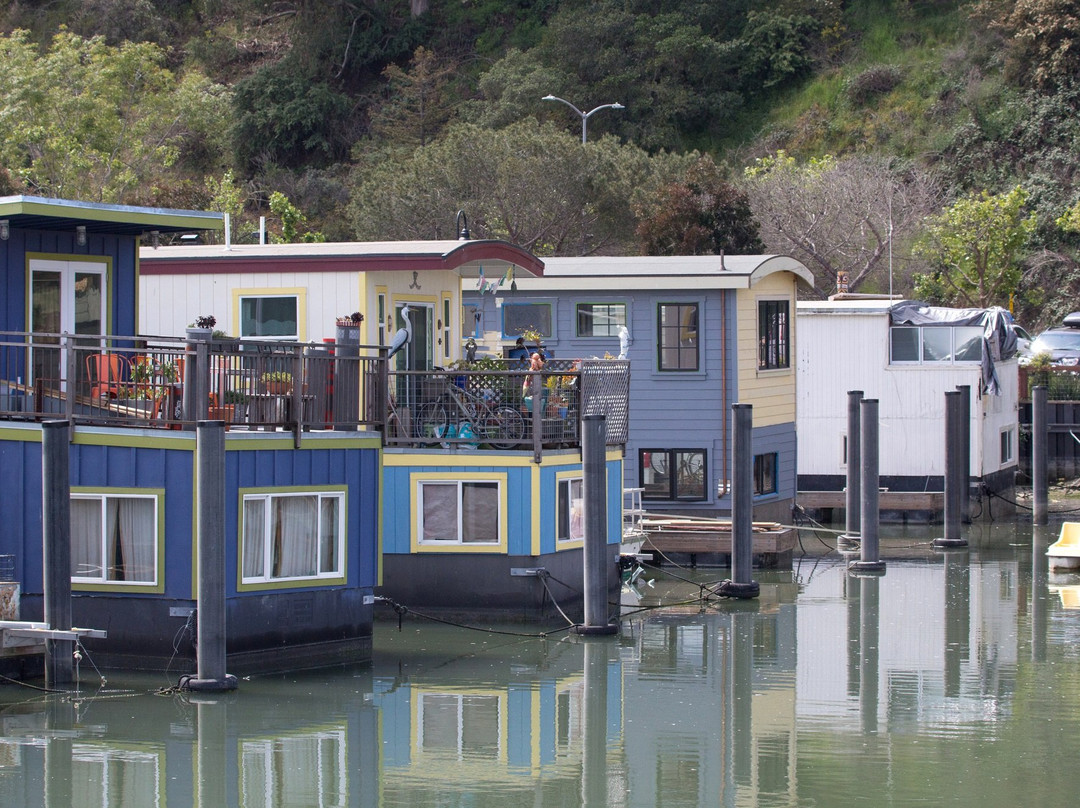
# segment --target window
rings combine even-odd
[[[481,311],[478,304],[470,303],[464,303],[462,306],[462,317],[461,324],[462,340],[464,341],[470,338],[479,339],[481,336]]]
[[[515,338],[530,330],[539,332],[542,337],[547,338],[553,337],[553,328],[552,303],[506,303],[502,304],[503,330],[503,336]]]
[[[449,297],[444,297],[442,303],[442,319],[440,324],[442,329],[440,336],[443,346],[443,358],[447,360],[450,356],[450,349],[452,328],[451,327],[451,301]]]
[[[388,325],[387,316],[387,298],[385,292],[380,291],[377,295],[376,301],[377,315],[377,345],[386,345],[386,337]]]
[[[699,367],[698,342],[699,312],[697,303],[660,303],[658,307],[658,325],[657,329],[658,351],[658,370],[663,371],[696,371]]]
[[[1000,465],[1003,466],[1013,461],[1013,433],[1011,427],[1000,431]]]
[[[576,307],[576,332],[578,337],[610,337],[618,335],[619,328],[626,325],[626,306],[622,303],[579,303]]]
[[[505,753],[502,729],[505,725],[504,707],[501,698],[491,695],[444,693],[420,693],[417,706],[417,746],[420,753],[435,753],[443,760],[448,753],[459,760],[465,754],[472,760],[485,760],[498,761]]]
[[[419,483],[420,544],[499,544],[499,506],[500,496],[499,483],[495,481],[448,480],[444,481]]]
[[[762,300],[758,305],[759,359],[758,369],[765,370],[786,368],[790,367],[789,352],[790,325],[789,320],[789,300]]]
[[[755,496],[777,493],[777,453],[769,453],[754,456],[753,468],[754,486],[753,492]]]
[[[982,354],[983,328],[976,326],[927,326],[923,327],[897,326],[890,329],[891,345],[890,362],[894,364],[911,363],[917,364],[934,363],[981,362]]]
[[[344,567],[344,493],[321,493],[248,494],[243,497],[242,558],[242,583],[250,583],[302,579],[341,578]]]
[[[642,449],[639,454],[640,464],[640,485],[643,489],[642,498],[646,500],[706,500],[706,450],[684,450]]]
[[[137,584],[152,585],[157,584],[158,524],[158,496],[152,495],[71,494],[71,581],[78,583]]]
[[[298,318],[298,299],[296,295],[241,296],[240,295],[240,337],[247,338],[299,339]]]
[[[584,539],[584,517],[583,478],[579,477],[558,479],[557,486],[557,512],[556,535],[557,542],[565,542],[580,541]]]

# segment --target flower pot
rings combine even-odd
[[[272,395],[290,395],[292,392],[292,383],[287,381],[266,381],[264,385],[265,392]]]

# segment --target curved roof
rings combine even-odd
[[[770,274],[782,271],[790,272],[812,287],[815,279],[808,268],[796,259],[782,255],[754,255],[732,256],[709,255],[702,256],[553,257],[544,259],[545,286],[564,288],[596,288],[608,280],[625,289],[649,288],[748,288]]]
[[[197,274],[284,271],[294,272],[455,270],[465,277],[476,277],[484,262],[500,262],[513,265],[539,277],[544,271],[544,262],[526,250],[500,240],[432,240],[428,241],[342,242],[273,244],[190,245],[154,248],[144,247],[140,251],[141,273],[145,275]]]

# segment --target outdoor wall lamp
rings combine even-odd
[[[463,210],[459,210],[456,219],[456,228],[459,232],[459,240],[469,240],[471,237],[468,226],[467,217]]]
[[[8,240],[10,236],[10,231],[9,220],[5,219],[0,220],[0,240]]]
[[[79,246],[85,246],[87,242],[87,234],[85,226],[80,225],[76,227],[76,241]]]

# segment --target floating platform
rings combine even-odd
[[[646,518],[639,523],[646,536],[640,548],[640,553],[651,553],[663,560],[675,554],[689,554],[690,565],[701,564],[729,565],[732,551],[732,531],[730,521],[695,518]],[[773,522],[754,522],[752,529],[752,554],[756,566],[773,568],[790,566],[793,552],[797,539],[796,530]]]
[[[1080,522],[1066,522],[1062,524],[1058,540],[1047,548],[1046,554],[1049,559],[1049,570],[1080,570]]]
[[[879,510],[908,511],[942,511],[944,507],[944,492],[911,492],[886,490],[878,492]],[[800,491],[797,495],[798,506],[809,509],[846,508],[846,491]]]

